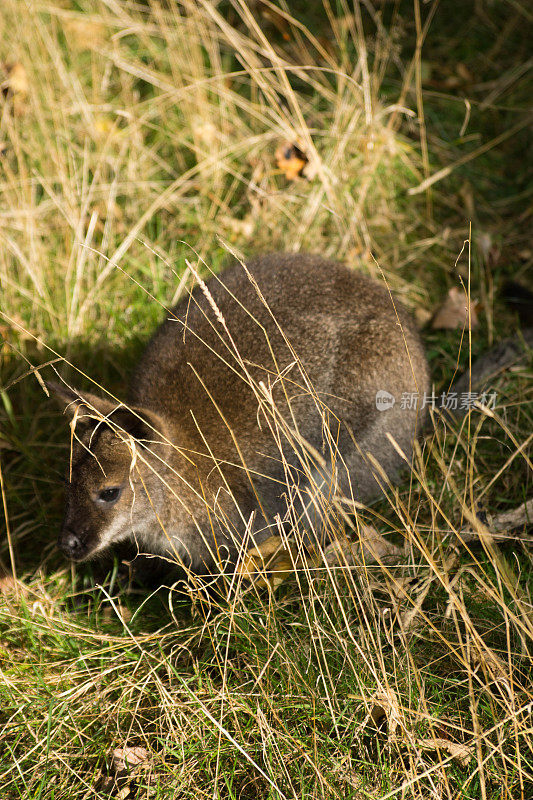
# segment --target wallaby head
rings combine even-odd
[[[175,420],[146,408],[112,401],[53,382],[47,382],[47,387],[64,406],[66,414],[70,417],[71,441],[64,520],[57,545],[71,561],[85,561],[123,541],[134,541],[139,552],[157,555],[198,574],[211,572],[214,566],[224,571],[229,561],[234,562],[238,543],[235,523],[236,503],[250,511],[244,493],[239,490],[239,475],[234,479],[232,487],[221,485],[212,456],[191,445],[186,429]],[[185,450],[173,442],[189,443]]]
[[[428,366],[414,323],[401,304],[391,300],[388,290],[355,271],[316,256],[280,254],[258,258],[244,267],[239,262],[205,284],[201,282],[156,331],[137,367],[130,389],[129,407],[57,385],[51,387],[65,405],[73,432],[65,520],[58,545],[72,560],[83,560],[124,539],[135,541],[140,551],[172,559],[197,573],[232,570],[241,551],[283,530],[300,530],[305,537],[324,508],[339,496],[364,502],[389,483],[411,457],[414,440],[423,423],[423,412],[399,402],[403,393],[424,393],[428,387]]]
[[[77,392],[64,385],[50,382],[46,385],[64,405],[71,421],[72,441],[67,480],[69,488],[67,493],[64,522],[57,544],[65,555],[75,561],[82,561],[113,544],[131,538],[136,527],[141,526],[143,531],[157,523],[153,513],[146,513],[145,485],[153,482],[152,476],[163,462],[169,447],[161,433],[165,425],[159,416],[144,409],[128,408],[86,392]]]

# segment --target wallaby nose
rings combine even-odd
[[[84,548],[81,540],[77,534],[69,530],[65,530],[60,535],[58,541],[58,547],[68,558],[75,559],[81,556]]]

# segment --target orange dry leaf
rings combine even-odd
[[[467,327],[469,323],[468,299],[463,290],[453,286],[449,291],[445,300],[435,313],[431,325],[433,329],[454,329]],[[471,328],[475,328],[478,324],[478,320],[477,311],[479,307],[477,301],[470,300],[470,322]]]
[[[12,103],[13,112],[16,116],[20,116],[26,111],[26,102],[29,91],[29,83],[25,67],[19,62],[9,63],[7,62],[2,65],[2,80],[0,86],[4,98]]]
[[[285,142],[278,147],[275,154],[276,162],[278,166],[288,180],[294,180],[302,176],[304,169],[308,163],[308,159],[304,152],[296,145],[289,142]]]

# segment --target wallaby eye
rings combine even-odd
[[[121,494],[122,490],[120,487],[113,487],[102,490],[98,494],[98,500],[103,503],[108,504],[114,504],[119,498]]]

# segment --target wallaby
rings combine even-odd
[[[47,384],[66,405],[74,433],[69,470],[65,518],[58,545],[67,557],[79,562],[122,540],[135,540],[140,552],[171,558],[197,574],[234,570],[239,554],[299,519],[307,530],[319,492],[365,502],[375,495],[410,461],[417,432],[423,428],[423,410],[399,401],[403,394],[423,396],[429,385],[428,367],[416,326],[402,304],[392,298],[386,287],[347,267],[314,255],[275,254],[257,258],[246,265],[237,262],[206,284],[198,278],[196,288],[171,311],[149,343],[134,373],[127,405],[57,384]]]

